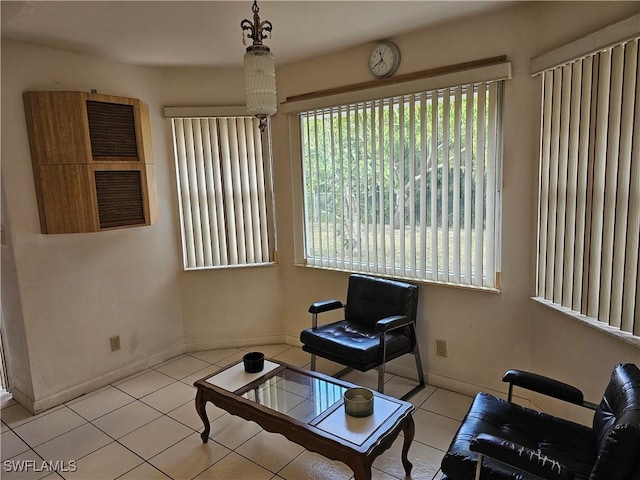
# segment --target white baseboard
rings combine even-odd
[[[492,394],[492,395],[503,398],[506,397],[505,393],[489,389],[455,379],[432,373],[427,373],[427,383],[431,385],[465,395],[470,396],[474,396],[481,391]]]
[[[436,374],[432,373],[426,374],[428,384],[434,386],[472,397],[474,397],[477,393],[482,392],[488,393],[498,398],[504,399],[506,400],[508,395],[507,392],[508,388],[505,383],[505,390],[496,390],[489,388],[483,387],[465,382]],[[535,408],[535,405],[531,405],[530,399],[513,394],[513,401],[520,405]]]
[[[14,400],[33,414],[35,414],[34,407],[34,400],[26,395],[18,389],[12,386],[11,391],[11,395]]]
[[[296,336],[285,334],[284,337],[284,343],[288,345],[299,347],[302,347],[302,343],[300,341],[299,336],[300,335]]]
[[[385,371],[388,373],[412,380],[418,381],[418,375],[413,356],[407,355],[406,358],[403,357],[392,360],[386,363],[385,367]],[[401,362],[408,359],[411,363],[411,366],[405,365]],[[426,382],[426,372],[424,372]]]
[[[500,391],[483,387],[452,378],[429,372],[424,370],[425,382],[430,385],[441,388],[472,397],[482,391],[503,399],[507,399],[506,386],[504,391]],[[409,355],[405,355],[387,363],[385,368],[386,372],[406,378],[417,381],[418,377],[413,356]],[[285,342],[290,345],[301,347],[302,345],[298,338],[291,335],[285,335]],[[515,395],[514,398],[520,405],[529,405],[529,400]]]
[[[255,345],[284,344],[300,347],[302,346],[297,336],[285,334],[281,335],[266,335],[260,336],[227,338],[203,341],[197,340],[181,343],[166,350],[113,371],[35,401],[17,389],[12,389],[12,395],[15,400],[34,414],[39,413],[102,387],[185,352],[193,352],[221,348],[241,347]],[[500,391],[489,389],[452,378],[425,371],[425,381],[430,385],[442,388],[468,396],[473,396],[482,390],[499,398],[506,398],[506,391]],[[408,362],[397,359],[388,363],[385,370],[389,373],[417,381],[417,372],[412,358]],[[517,402],[521,404],[530,404],[529,399],[517,397]]]
[[[186,352],[194,352],[222,348],[244,347],[246,346],[263,345],[280,344],[285,343],[285,336],[279,334],[277,335],[269,335],[249,337],[248,336],[201,341],[202,340],[185,341],[184,344]]]
[[[37,414],[88,393],[154,365],[183,353],[213,349],[285,343],[285,335],[267,335],[263,336],[228,338],[217,340],[185,342],[174,346],[162,352],[130,364],[126,366],[99,376],[46,397],[34,400],[15,388],[11,392],[14,399],[32,413]]]
[[[107,385],[163,361],[181,354],[185,351],[184,345],[180,343],[160,353],[155,354],[151,356],[89,380],[80,384],[76,385],[54,394],[34,401],[26,397],[20,392],[16,390],[11,390],[15,400],[36,415],[39,413]]]

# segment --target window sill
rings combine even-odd
[[[244,264],[234,265],[211,266],[203,267],[199,267],[183,268],[183,272],[203,271],[220,270],[230,270],[250,268],[264,268],[278,266],[278,262],[265,262],[263,263]]]
[[[609,326],[592,318],[577,313],[565,307],[554,304],[548,300],[540,297],[531,297],[534,301],[564,315],[574,319],[593,328],[616,338],[634,346],[640,349],[640,337],[620,330],[617,328]]]
[[[484,287],[471,285],[447,283],[445,282],[404,277],[396,276],[389,274],[370,272],[369,273],[365,272],[355,271],[333,267],[324,266],[308,265],[301,263],[294,263],[296,267],[308,268],[312,269],[334,271],[349,273],[349,274],[354,273],[366,275],[378,276],[421,285],[434,285],[451,288],[496,294],[500,294],[501,290],[494,288]]]

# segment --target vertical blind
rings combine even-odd
[[[569,63],[546,70],[542,73],[543,94],[541,140],[537,296],[630,334],[640,335],[640,297],[638,273],[640,228],[640,81],[638,38]]]
[[[270,223],[267,200],[269,196],[265,181],[269,181],[269,163],[265,161],[258,119],[254,117],[220,117],[216,118],[173,118],[172,120],[182,232],[184,268],[190,269],[267,263],[271,261]]]
[[[502,81],[479,83],[301,112],[300,117],[303,182],[306,262],[311,266],[381,274],[402,278],[442,282],[488,288],[498,288],[500,211],[499,207]]]

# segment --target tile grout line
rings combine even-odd
[[[10,430],[23,442],[30,448],[10,458],[15,458],[16,456],[21,455],[29,450],[33,451],[36,455],[42,459],[42,461],[46,461],[34,448],[49,442],[89,424],[104,434],[113,441],[97,448],[74,460],[78,461],[103,448],[113,442],[117,443],[143,460],[143,462],[149,463],[150,459],[146,459],[127,447],[127,446],[93,423],[94,421],[118,410],[135,402],[139,402],[160,413],[159,417],[155,418],[119,438],[121,438],[134,432],[156,420],[164,416],[168,417],[169,419],[177,422],[189,429],[193,431],[192,432],[168,447],[157,453],[154,457],[183,440],[194,433],[198,433],[198,431],[187,425],[171,417],[167,414],[158,410],[152,406],[147,404],[140,399],[144,397],[137,398],[118,388],[118,390],[130,396],[133,400],[130,402],[106,413],[92,420],[87,419],[86,417],[74,410],[65,403],[55,410],[56,411],[66,408],[84,420],[84,423],[51,438],[41,443],[34,445],[28,442],[10,427]],[[17,428],[31,422],[25,422],[16,427]],[[185,403],[175,408],[179,408],[190,402],[185,402]],[[111,387],[117,388],[115,385],[109,384]],[[159,389],[152,392],[146,395],[159,391]],[[178,382],[176,379],[172,384]],[[176,410],[174,408],[170,411]],[[44,418],[43,416],[38,418]]]
[[[78,461],[113,443],[119,444],[138,458],[143,462],[114,478],[119,478],[136,469],[146,464],[170,478],[168,474],[151,463],[152,459],[160,455],[191,436],[200,433],[197,429],[176,418],[171,417],[171,413],[186,406],[194,400],[189,400],[172,408],[165,413],[157,408],[144,402],[142,399],[179,382],[183,385],[193,387],[192,383],[183,381],[198,372],[212,367],[222,368],[219,363],[227,364],[231,356],[238,355],[238,351],[219,359],[214,363],[194,356],[192,352],[186,352],[173,360],[162,362],[144,369],[133,375],[109,384],[88,394],[87,398],[100,389],[110,387],[127,396],[132,400],[96,417],[91,420],[86,416],[73,409],[73,405],[81,400],[83,395],[39,415],[34,415],[30,420],[23,419],[16,425],[12,427],[3,420],[2,424],[7,427],[7,431],[15,434],[18,439],[27,445],[28,449],[12,457],[13,458],[26,452],[32,451],[37,457],[42,458],[35,448],[85,426],[90,424],[112,441],[76,459]],[[164,416],[188,429],[189,433],[153,455],[149,458],[145,458],[122,443],[121,439],[159,419]],[[38,419],[45,418],[49,415],[64,408],[83,419],[84,423],[43,442],[33,446],[25,441],[15,430],[20,427]],[[98,426],[94,422],[129,405],[138,402],[158,413],[159,416],[123,435],[117,439]],[[149,372],[156,372],[170,379],[170,383],[150,391],[140,396],[134,395],[124,390],[120,386]],[[226,458],[233,452],[247,461],[258,466],[271,474],[273,479],[280,478],[280,474],[308,450],[303,450],[276,472],[242,454],[238,450],[261,433],[264,429],[252,435],[234,448],[230,448],[209,437],[209,440],[227,450],[224,456],[220,458],[193,477],[200,475],[217,463]],[[207,365],[179,378],[158,370],[186,358],[191,358],[201,361]],[[415,405],[415,409],[453,421],[460,422],[457,418],[430,410],[424,406],[440,388],[438,386],[423,399],[419,405]],[[418,440],[413,441],[442,453],[441,449]],[[294,348],[291,346],[271,357],[276,358]],[[377,471],[394,478],[399,478],[379,468],[373,467]],[[244,347],[235,349],[241,351],[250,351],[251,347]],[[435,480],[440,473],[438,469],[431,479]],[[225,413],[209,422],[211,424],[222,417]],[[4,408],[10,408],[20,404],[16,404]],[[58,472],[52,472],[63,478]],[[392,382],[390,377],[387,383]]]
[[[143,460],[143,463],[140,464],[119,476],[118,478],[133,470],[141,465],[146,463],[163,474],[169,478],[173,478],[169,474],[153,464],[151,460],[176,445],[190,436],[196,434],[200,435],[201,433],[198,429],[194,429],[194,428],[168,415],[171,412],[193,401],[194,400],[190,400],[178,406],[166,413],[161,411],[150,405],[149,405],[141,399],[145,397],[160,390],[178,382],[185,384],[179,379],[174,379],[174,382],[170,383],[170,384],[148,393],[141,397],[136,398],[134,397],[135,401],[141,402],[143,404],[151,408],[161,414],[161,416],[154,419],[129,432],[118,439],[112,439],[117,443]],[[163,449],[147,459],[143,457],[134,451],[129,448],[121,442],[119,440],[124,437],[132,433],[157,420],[163,416],[167,417],[171,420],[175,421],[180,424],[193,431],[187,435],[179,440]],[[230,453],[235,451],[234,449],[230,449],[227,447],[214,440],[209,437],[209,439],[229,451],[222,457],[211,465],[210,465],[201,472],[199,472],[196,476],[200,475],[205,471],[210,468],[224,458],[227,457]],[[219,367],[217,365],[204,361],[209,364],[209,366]],[[174,378],[167,375],[162,372],[158,372],[168,377],[173,379]],[[187,378],[190,374],[182,378]],[[214,421],[221,417],[218,417],[212,421]],[[118,410],[116,409],[109,413]],[[203,367],[204,369],[209,367]],[[165,363],[163,366],[168,364]],[[169,362],[169,364],[174,362]],[[105,431],[104,433],[108,435]],[[125,393],[124,391],[119,389]]]
[[[112,383],[105,386],[109,386],[116,389],[121,392],[132,398],[132,401],[118,407],[97,417],[92,420],[90,420],[69,406],[67,401],[59,406],[41,417],[35,414],[32,419],[21,423],[15,427],[12,427],[6,424],[9,430],[16,435],[16,437],[28,446],[28,449],[13,456],[13,458],[26,452],[31,451],[40,458],[43,462],[46,461],[34,448],[42,445],[87,425],[90,425],[111,439],[112,441],[95,449],[74,460],[78,461],[115,442],[116,443],[132,453],[142,460],[143,462],[130,470],[137,468],[142,464],[147,463],[152,467],[169,477],[169,475],[154,465],[149,461],[195,433],[199,433],[197,430],[169,416],[168,413],[182,407],[190,402],[188,401],[178,406],[166,413],[159,410],[143,401],[141,399],[170,385],[172,385],[178,382],[185,384],[181,380],[154,369],[153,366],[148,368],[173,380],[170,384],[164,386],[145,394],[145,395],[138,397],[134,396],[120,388],[118,386],[126,382],[118,382],[118,385]],[[157,420],[163,416],[182,425],[192,431],[189,434],[158,452],[148,459],[143,457],[128,447],[95,424],[93,422],[128,405],[129,405],[135,402],[139,402],[160,413],[160,416],[129,432],[121,437],[122,438]],[[84,423],[51,438],[37,445],[32,445],[29,443],[14,430],[35,420],[46,417],[50,414],[63,409],[64,407],[74,414],[77,415],[84,420]],[[230,451],[220,459],[218,461],[227,456],[232,452],[235,452],[235,449],[230,449],[216,442],[224,448]],[[144,369],[137,375],[130,378],[131,381],[143,375],[146,369]],[[201,359],[197,359],[209,364],[210,367],[216,365]],[[174,362],[160,362],[164,366]],[[63,478],[58,472],[53,472]],[[191,373],[181,378],[187,377],[193,373]],[[129,472],[126,472],[119,476],[124,475]],[[209,469],[213,464],[206,468]],[[82,394],[78,399],[82,398]],[[215,442],[215,440],[211,439],[210,440]],[[74,399],[69,402],[75,401]],[[198,475],[202,473],[201,471]]]

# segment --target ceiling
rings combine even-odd
[[[241,65],[244,51],[240,23],[243,18],[252,18],[251,1],[25,1],[1,1],[1,39],[8,39],[98,56],[125,63],[153,66],[198,66],[230,68]],[[273,38],[264,42],[272,49],[277,66],[371,41],[388,38],[429,25],[502,7],[512,2],[499,1],[365,1],[260,0],[259,4],[261,20],[270,20],[273,25]]]

